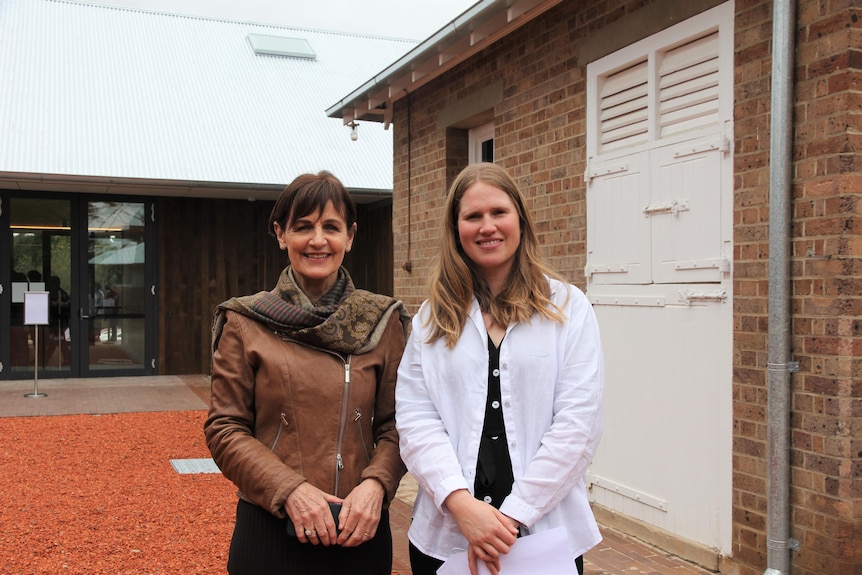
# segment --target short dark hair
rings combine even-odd
[[[282,192],[271,211],[268,224],[270,234],[274,235],[274,223],[278,223],[282,230],[286,230],[298,219],[313,213],[318,214],[323,212],[330,201],[334,208],[344,219],[349,230],[356,222],[356,206],[350,194],[338,178],[328,171],[321,171],[316,174],[303,174],[294,179]]]

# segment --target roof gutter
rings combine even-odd
[[[130,178],[15,172],[0,172],[0,187],[14,190],[100,194],[184,197],[218,199],[276,200],[286,184],[273,184],[238,182],[226,182]],[[366,203],[393,197],[391,189],[357,188],[348,186],[348,190],[357,203]]]
[[[555,6],[564,0],[481,0],[398,60],[325,111],[328,116],[334,118],[342,118],[345,125],[357,120],[382,121],[387,129],[391,122],[392,104],[456,66],[481,50]]]
[[[792,213],[791,189],[792,171],[793,86],[795,12],[793,0],[773,0],[772,73],[769,214],[768,328],[767,476],[767,568],[764,575],[784,575],[790,572],[790,549],[798,548],[798,543],[790,538],[790,449],[791,373],[798,371],[798,363],[792,361],[790,300],[791,288],[790,258]]]

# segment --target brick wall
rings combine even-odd
[[[797,13],[793,167],[792,308],[793,357],[800,362],[800,372],[792,377],[792,504],[791,537],[800,541],[800,551],[791,555],[793,574],[862,573],[862,476],[862,352],[862,184],[858,159],[862,144],[862,21],[852,2],[801,2]],[[735,141],[735,379],[734,540],[739,543],[733,554],[742,574],[762,574],[766,545],[766,443],[766,397],[768,216],[771,2],[737,2]]]
[[[800,372],[792,376],[792,537],[800,541],[800,551],[791,553],[792,575],[862,575],[862,382],[862,148],[862,22],[857,0],[799,0],[796,61],[792,282],[793,355],[800,363]],[[397,103],[394,111],[395,161],[394,200],[395,292],[413,312],[425,297],[427,278],[438,241],[437,225],[448,184],[466,161],[466,131],[437,125],[439,111],[481,87],[502,79],[505,97],[494,109],[496,161],[510,170],[529,198],[546,256],[561,273],[583,289],[585,256],[585,69],[577,64],[578,40],[650,3],[620,0],[613,2],[566,2],[471,59]],[[721,571],[730,575],[761,575],[766,567],[766,451],[769,145],[772,1],[738,0],[735,5],[734,208],[733,555],[721,561]]]
[[[575,38],[587,28],[577,29],[576,19],[582,18],[571,6],[553,10],[552,14],[511,35],[514,48],[507,42],[498,43],[444,77],[433,82],[416,93],[398,102],[394,111],[395,165],[394,179],[395,291],[414,311],[426,295],[427,276],[439,241],[438,222],[449,183],[467,163],[467,131],[437,125],[440,110],[482,87],[503,78],[506,98],[495,110],[495,155],[498,163],[508,168],[523,190],[535,218],[540,241],[551,264],[572,282],[584,288],[585,242],[584,148],[585,70],[569,64],[576,56]],[[402,266],[410,260],[413,272],[406,272]],[[412,158],[409,168],[411,176],[408,188],[408,149]],[[412,137],[408,148],[408,130]]]

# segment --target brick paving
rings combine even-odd
[[[39,379],[37,391],[48,395],[38,398],[24,397],[34,391],[33,380],[0,382],[0,417],[67,415],[67,414],[202,410],[207,409],[209,397],[209,378],[203,375],[107,378],[89,379]],[[604,540],[585,555],[585,575],[709,575],[713,573],[608,527],[600,525]],[[406,532],[410,523],[411,509],[416,487],[414,481],[408,475],[402,483],[397,496],[390,509],[394,551],[393,566],[398,575],[412,575],[409,564]]]

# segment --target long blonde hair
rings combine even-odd
[[[443,337],[448,348],[454,347],[460,337],[473,299],[475,295],[483,312],[489,313],[498,325],[506,326],[512,323],[528,321],[536,313],[551,320],[564,322],[564,314],[550,299],[550,287],[546,276],[565,281],[545,263],[541,255],[531,216],[526,207],[524,197],[513,178],[501,167],[492,163],[479,163],[469,165],[461,171],[452,184],[448,193],[440,228],[440,249],[432,272],[430,285],[428,326],[433,327],[430,337],[430,343]],[[507,286],[496,296],[492,295],[485,279],[465,253],[459,241],[458,218],[462,198],[467,189],[479,180],[508,194],[515,205],[520,223],[521,239],[515,255]]]

